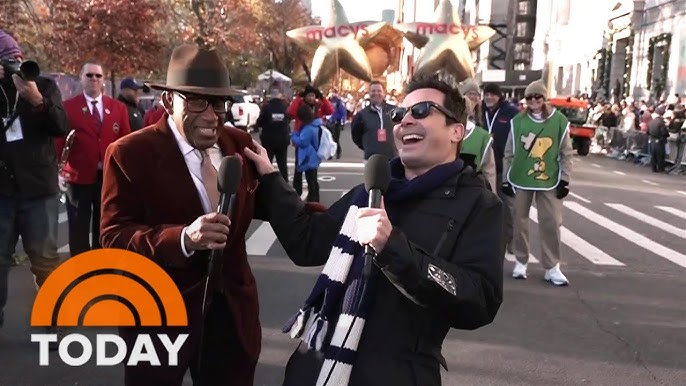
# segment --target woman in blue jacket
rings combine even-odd
[[[300,130],[291,134],[292,141],[297,146],[298,150],[297,154],[296,173],[304,172],[308,186],[307,202],[319,202],[319,187],[317,177],[317,171],[321,161],[317,153],[319,146],[319,134],[322,121],[320,118],[316,118],[313,111],[308,105],[304,104],[297,111],[297,118],[303,123]]]

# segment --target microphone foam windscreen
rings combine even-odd
[[[364,172],[365,186],[366,190],[377,189],[384,193],[385,193],[391,180],[390,165],[388,159],[384,155],[374,154],[367,161]]]
[[[233,194],[237,192],[241,177],[242,169],[242,164],[240,159],[235,156],[227,156],[222,159],[218,172],[217,186],[220,193]]]

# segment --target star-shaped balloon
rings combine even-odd
[[[455,82],[474,77],[474,69],[471,51],[476,49],[483,43],[491,38],[496,32],[488,26],[471,26],[462,24],[456,9],[450,0],[441,0],[436,8],[433,22],[419,22],[398,24],[396,28],[403,32],[407,40],[421,50],[415,62],[415,75],[432,74],[442,69],[446,70],[455,77]]]
[[[384,37],[383,42],[392,41],[401,44],[394,38],[402,36],[385,22],[363,22],[349,23],[346,13],[338,0],[331,0],[329,11],[323,15],[321,25],[306,26],[288,31],[287,36],[294,40],[296,44],[308,51],[314,51],[311,69],[311,81],[316,86],[321,85],[331,79],[339,68],[353,76],[362,80],[370,81],[372,76],[372,66],[365,51],[374,45],[374,37]]]

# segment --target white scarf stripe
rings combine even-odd
[[[335,366],[332,374],[326,386],[348,386],[348,384],[352,370],[352,365],[346,363],[338,362]],[[317,382],[317,386],[323,386],[329,373],[334,365],[334,361],[330,359],[326,359],[323,364],[322,369],[319,375]]]
[[[333,336],[330,344],[337,347],[341,347],[352,322],[355,316],[347,314],[341,314],[337,323],[336,324]],[[352,329],[345,343],[345,347],[344,348],[356,351],[366,320],[358,316]]]
[[[345,219],[339,234],[346,236],[355,242],[359,241],[356,236],[356,222],[357,214],[359,207],[352,205],[348,211]]]
[[[333,247],[323,270],[322,274],[327,276],[330,280],[341,283],[344,283],[348,275],[354,256],[348,253],[344,253],[340,247]]]

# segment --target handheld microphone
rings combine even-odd
[[[218,170],[217,187],[220,194],[217,211],[219,213],[227,215],[232,212],[235,202],[235,198],[238,188],[240,182],[242,169],[241,160],[235,156],[225,156],[222,160]],[[215,261],[223,254],[223,250],[217,249],[211,251],[209,263],[209,272],[211,273],[213,269]]]
[[[375,154],[368,159],[364,169],[365,188],[369,194],[368,203],[368,207],[373,208],[380,208],[382,196],[386,191],[390,182],[391,177],[390,172],[390,167],[388,159],[384,155]],[[373,248],[369,245],[365,245],[364,251],[365,261],[363,276],[365,279],[369,277],[372,267],[372,261],[376,254]]]

